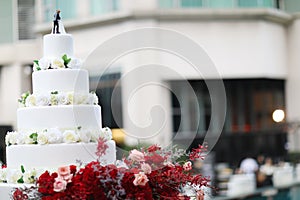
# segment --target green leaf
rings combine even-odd
[[[32,61],[37,65],[39,66],[39,61],[37,60]]]
[[[24,183],[23,176],[21,178],[17,180],[17,183]]]
[[[38,71],[42,70],[41,69],[39,66],[35,69]]]
[[[21,172],[24,173],[25,173],[25,170],[23,165],[21,165]]]
[[[33,141],[34,144],[37,144],[37,139],[38,135],[35,131],[35,133],[33,133],[29,136]]]
[[[79,126],[77,128],[78,130],[82,130],[80,129],[83,127]]]
[[[63,61],[64,61],[64,65],[67,66],[71,60],[71,58],[68,58],[66,54],[65,53],[62,57]]]
[[[59,93],[57,92],[59,91],[54,91],[50,93],[53,94],[54,94],[54,95]]]

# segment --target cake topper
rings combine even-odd
[[[60,33],[59,28],[59,22],[61,18],[60,17],[60,10],[56,10],[55,15],[54,13],[53,25],[53,29],[52,33],[54,34],[58,34]]]

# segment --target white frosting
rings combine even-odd
[[[69,57],[73,57],[73,39],[71,35],[69,34],[48,34],[43,37],[44,44],[44,57],[47,58],[60,58],[65,54]]]
[[[89,86],[88,73],[86,70],[78,69],[50,69],[52,70],[47,70],[37,71],[33,72],[32,76],[32,80],[33,94],[49,94],[49,93],[54,91],[63,92],[67,92],[74,91],[74,93],[79,93],[88,94],[89,92]]]
[[[77,160],[81,162],[86,163],[97,160],[97,156],[95,154],[97,147],[97,143],[76,143],[72,144],[60,144],[38,145],[14,145],[6,147],[7,159],[7,166],[10,170],[11,168],[19,169],[22,164],[26,168],[32,168],[39,169],[43,168],[48,169],[56,169],[61,166],[64,166],[72,164],[77,164]],[[107,141],[108,148],[105,155],[100,160],[105,160],[107,164],[113,164],[116,159],[116,146],[114,140],[109,140],[111,141]]]
[[[17,120],[18,130],[21,131],[33,129],[40,129],[51,128],[55,127],[62,128],[80,127],[100,130],[102,128],[101,123],[101,109],[99,105],[60,105],[58,106],[45,106],[33,107],[19,108],[17,112]]]

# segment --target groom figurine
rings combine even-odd
[[[59,31],[59,20],[61,19],[60,16],[60,10],[56,10],[55,15],[54,13],[53,26],[54,24],[52,33],[55,34],[55,33],[57,34],[61,33]]]

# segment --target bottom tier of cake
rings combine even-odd
[[[0,199],[3,200],[11,200],[10,195],[14,188],[21,187],[29,187],[32,185],[28,184],[12,184],[4,183],[0,183]]]

